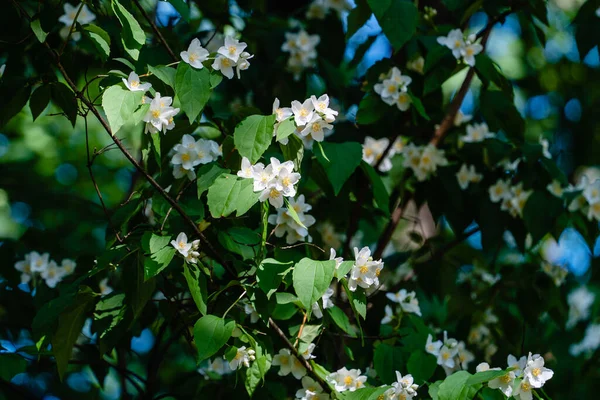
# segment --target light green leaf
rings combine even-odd
[[[271,365],[270,356],[264,355],[256,358],[256,359],[248,369],[246,373],[245,387],[249,396],[252,397],[255,390],[258,386],[261,380],[264,380],[264,376],[270,368]]]
[[[246,118],[236,126],[234,133],[234,143],[240,155],[248,158],[252,164],[256,163],[269,146],[272,139],[275,119],[275,115],[264,116],[260,115],[253,115]]]
[[[276,140],[280,143],[282,139],[284,139],[288,137],[295,132],[296,128],[294,121],[290,118],[278,123],[277,128],[276,136]]]
[[[224,319],[213,315],[205,315],[196,322],[193,330],[194,334],[194,338],[198,352],[198,361],[202,361],[210,357],[220,350],[230,338],[236,323],[233,320],[226,323]]]
[[[357,315],[356,317],[358,320],[358,316],[360,316],[364,319],[366,319],[366,304],[367,306],[366,297],[364,291],[359,289],[353,292],[348,289],[347,282],[343,280],[344,287],[351,304],[351,306]]]
[[[143,235],[141,240],[142,248],[145,252],[150,254],[155,253],[162,249],[169,244],[171,240],[171,236],[163,236],[157,235],[147,230]]]
[[[194,122],[210,98],[212,91],[210,84],[210,73],[207,68],[200,69],[196,69],[184,62],[182,62],[178,65],[175,77],[175,92],[181,104],[181,108],[189,118],[190,124]]]
[[[44,31],[42,27],[39,19],[36,19],[31,22],[30,26],[36,37],[41,43],[44,43],[48,33]]]
[[[206,315],[207,313],[207,285],[206,278],[198,268],[186,263],[183,273],[192,297],[198,308],[201,314]]]
[[[252,189],[252,180],[248,179],[240,178],[234,175],[222,173],[215,180],[208,190],[207,199],[208,206],[212,216],[215,218],[225,217],[237,210],[236,216],[240,216],[246,212],[258,201],[259,193],[254,193]]]
[[[161,65],[155,66],[148,65],[148,70],[160,80],[175,90],[176,74],[177,70],[173,68]]]
[[[120,85],[114,85],[105,90],[104,94],[102,96],[102,106],[106,114],[113,135],[115,135],[123,125],[130,121],[135,110],[140,106],[143,95],[143,92],[139,91],[133,92],[124,88]]]
[[[84,31],[89,37],[98,51],[103,61],[107,60],[110,54],[110,46],[111,42],[110,37],[106,31],[99,27],[95,25],[86,25],[83,29]]]
[[[150,257],[146,257],[144,261],[144,279],[147,280],[157,275],[169,265],[173,258],[177,250],[171,246],[168,246],[154,253],[152,253]]]
[[[486,382],[504,376],[510,372],[507,370],[489,370],[487,371],[479,372],[471,376],[464,382],[468,385],[474,385]]]
[[[440,385],[437,394],[439,400],[468,400],[467,393],[470,386],[466,383],[472,375],[466,371],[458,371],[447,377]]]
[[[394,0],[368,0],[368,3],[376,17],[384,33],[390,42],[396,52],[415,34],[419,18],[418,11],[413,2]]]
[[[121,37],[122,43],[126,51],[134,60],[138,60],[141,48],[145,43],[146,39],[146,35],[134,16],[122,5],[120,4],[118,0],[112,0],[112,9],[119,20],[123,29]]]
[[[296,211],[291,205],[288,198],[285,198],[285,201],[287,213],[298,225],[306,229],[308,229],[307,228],[300,219],[299,216]]]
[[[258,202],[260,196],[260,192],[254,192],[253,187],[253,179],[246,179],[242,178],[237,181],[236,185],[240,187],[239,194],[235,202],[236,218],[246,213],[252,206]]]
[[[288,272],[292,269],[293,263],[291,262],[280,262],[271,258],[269,258],[262,261],[256,272],[258,286],[264,291],[269,299],[277,289]]]
[[[335,271],[335,276],[338,280],[344,278],[347,274],[352,268],[354,264],[354,261],[343,261],[340,265]]]
[[[335,268],[335,260],[323,261],[317,261],[306,258],[304,258],[295,265],[293,273],[293,284],[296,294],[306,310],[310,310],[313,304],[322,297],[332,281]]]
[[[317,151],[315,154],[318,161],[323,167],[333,187],[335,195],[338,195],[347,179],[351,176],[362,160],[362,146],[357,142],[333,143],[323,142],[322,146],[325,156]],[[328,162],[326,158],[330,160]]]

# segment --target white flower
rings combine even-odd
[[[246,178],[253,178],[254,176],[254,172],[253,167],[248,158],[247,157],[243,157],[241,163],[241,169],[237,172],[237,176],[239,177]]]
[[[385,314],[383,319],[381,320],[381,324],[386,324],[391,323],[394,317],[394,313],[391,307],[392,306],[386,305],[384,309]]]
[[[363,387],[367,379],[367,376],[360,376],[361,372],[359,369],[355,369],[347,370],[344,366],[343,368],[327,376],[327,381],[334,385],[336,391],[341,392],[348,390],[352,392]]]
[[[582,353],[586,353],[588,355],[592,355],[600,346],[600,324],[590,324],[586,329],[584,337],[582,341],[578,343],[571,345],[569,349],[569,353],[574,356],[578,356]]]
[[[317,357],[312,354],[312,353],[316,347],[316,344],[312,343],[310,343],[303,352],[301,352],[302,357],[307,360],[314,359]]]
[[[277,375],[283,376],[287,376],[291,373],[296,379],[300,379],[306,375],[306,369],[300,360],[293,355],[291,353],[289,349],[281,349],[278,354],[273,357],[272,365],[281,367]]]
[[[249,69],[250,65],[249,59],[253,58],[254,56],[249,53],[245,52],[242,52],[236,64],[236,74],[238,79],[241,79],[240,72],[240,71]]]
[[[464,47],[460,51],[464,62],[471,67],[475,66],[475,56],[480,53],[483,49],[482,45],[478,43],[472,43],[469,37],[466,42]]]
[[[493,389],[499,389],[505,396],[510,397],[513,391],[513,383],[515,379],[515,374],[513,371],[509,371],[507,374],[491,380],[488,382],[488,386]]]
[[[131,91],[145,91],[149,90],[152,85],[150,84],[152,83],[141,83],[139,79],[139,76],[133,71],[129,74],[128,79],[122,78],[122,80],[126,87]]]
[[[455,362],[454,358],[458,352],[458,347],[449,347],[445,344],[440,348],[437,360],[438,365],[444,366],[450,368],[455,368]]]
[[[188,253],[192,248],[192,243],[188,243],[188,239],[186,233],[182,232],[177,236],[176,240],[172,240],[170,243],[179,253],[185,257],[187,257]]]
[[[396,371],[396,375],[397,381],[392,383],[392,388],[388,389],[384,394],[387,399],[394,400],[410,400],[416,395],[416,391],[419,386],[415,384],[412,375],[408,374],[403,377],[399,371]]]
[[[188,170],[184,169],[182,165],[174,165],[173,168],[173,175],[175,179],[179,179],[185,176],[191,181],[195,179],[196,179],[196,175],[194,171],[192,170]]]
[[[378,83],[374,85],[374,91],[380,95],[381,99],[385,102],[390,105],[394,104],[395,101],[398,97],[401,89],[400,84],[396,81],[392,79],[385,79],[382,83]]]
[[[490,370],[490,367],[488,363],[484,362],[479,364],[476,367],[476,372],[484,372]]]
[[[206,164],[215,160],[220,153],[219,146],[215,141],[200,138],[196,142],[194,148],[199,164]]]
[[[109,279],[107,278],[103,278],[99,283],[99,288],[101,296],[105,296],[113,292],[113,288],[109,285]]]
[[[236,66],[237,61],[233,61],[227,57],[222,55],[218,55],[213,62],[212,67],[214,70],[218,70],[225,76],[229,79],[233,79],[234,73],[233,66]]]
[[[343,258],[341,257],[336,257],[336,252],[334,248],[332,248],[334,247],[330,248],[330,256],[329,260],[335,260],[336,265],[335,269],[336,268],[337,270],[343,261]],[[323,234],[322,235],[323,237]]]
[[[495,137],[495,134],[490,132],[487,123],[482,123],[478,124],[476,123],[471,125],[467,125],[466,130],[467,134],[460,139],[466,143],[473,143],[480,142],[486,139]]]
[[[266,168],[261,162],[253,166],[253,176],[254,180],[253,185],[253,191],[255,192],[264,190],[268,187],[270,182],[274,179],[276,175],[273,171],[273,166],[269,164]]]
[[[516,400],[532,400],[533,397],[532,392],[532,386],[527,379],[523,379],[518,385],[514,386],[512,394]]]
[[[21,284],[27,284],[31,279],[32,273],[31,254],[26,254],[24,260],[16,262],[14,266],[16,270],[21,272]]]
[[[143,121],[146,122],[146,132],[155,133],[161,131],[164,133],[174,127],[173,118],[179,111],[179,108],[175,108],[171,107],[172,101],[172,97],[161,97],[158,91],[150,104],[150,107],[146,115],[144,116]]]
[[[593,204],[599,202],[600,200],[600,179],[594,181],[594,182],[587,185],[585,187],[582,194],[589,204]]]
[[[47,253],[40,254],[34,251],[30,253],[31,271],[34,272],[42,272],[47,269],[50,260],[49,259],[50,255]]]
[[[238,40],[228,36],[226,36],[224,40],[224,46],[220,47],[217,52],[221,55],[233,61],[233,63],[237,63],[242,53],[247,46],[247,44],[243,42],[239,42]]]
[[[457,354],[458,360],[463,370],[467,370],[468,368],[468,364],[475,359],[474,354],[467,350],[464,342],[460,341],[457,345]]]
[[[255,351],[252,349],[248,349],[247,350],[245,346],[241,346],[243,347],[238,348],[236,354],[233,359],[229,363],[229,367],[233,370],[239,369],[242,365],[249,368],[250,362],[255,360]]]
[[[495,203],[500,202],[503,200],[512,198],[508,181],[498,180],[496,184],[492,185],[489,189],[490,200]]]
[[[317,114],[313,114],[313,116],[310,121],[309,120],[305,127],[301,132],[301,136],[306,136],[310,134],[312,138],[316,141],[321,142],[324,140],[325,134],[324,129],[331,130],[334,126],[328,123]]]
[[[402,92],[406,92],[408,87],[412,82],[412,78],[406,75],[402,75],[400,70],[396,67],[392,67],[390,75],[390,79],[398,84],[398,89]]]
[[[47,286],[51,288],[55,288],[57,284],[61,281],[65,274],[63,270],[57,265],[55,261],[51,260],[48,264],[46,268],[42,271],[40,275],[44,279]]]
[[[530,352],[527,362],[526,367],[524,370],[524,376],[529,382],[533,388],[541,388],[545,383],[545,382],[553,377],[554,372],[548,368],[544,367],[544,358],[537,354],[532,356]]]
[[[61,262],[61,267],[64,272],[65,275],[71,275],[74,271],[76,267],[76,262],[70,259],[63,259]]]
[[[90,11],[88,7],[84,4],[80,10],[78,17],[77,12],[80,6],[73,6],[69,3],[64,3],[63,8],[65,14],[58,18],[60,22],[66,25],[64,26],[70,27],[73,23],[76,16],[77,16],[77,21],[79,24],[84,25],[88,24],[95,20],[96,16]]]
[[[410,70],[418,73],[422,75],[424,74],[424,70],[425,60],[422,56],[418,56],[418,57],[407,62],[406,67],[406,68]]]
[[[299,173],[295,173],[286,168],[281,168],[281,169],[275,182],[275,187],[278,191],[282,192],[284,196],[288,197],[292,197],[296,195],[296,190],[294,186],[300,179],[301,175]]]
[[[292,109],[287,107],[280,107],[280,102],[278,98],[275,98],[272,108],[272,113],[276,115],[276,121],[281,122],[289,118],[293,113]]]
[[[408,292],[404,289],[402,289],[396,293],[387,293],[386,297],[392,301],[399,304],[403,311],[409,313],[414,313],[421,316],[421,313],[418,300],[416,298],[416,292]]]
[[[280,208],[283,207],[284,200],[283,199],[283,193],[274,187],[266,187],[262,192],[259,197],[260,202],[264,202],[268,200],[270,204],[276,208]]]
[[[465,114],[461,111],[463,110],[458,110],[457,114],[455,116],[454,120],[454,124],[455,126],[459,126],[472,120],[473,116],[471,115]]]
[[[519,360],[515,359],[517,358],[511,354],[507,356],[507,364],[508,368],[513,368],[514,370],[515,376],[519,377],[523,374],[523,370],[524,370],[527,362],[527,358],[526,356],[522,356]]]
[[[463,33],[460,29],[455,29],[450,31],[446,37],[442,36],[437,38],[438,43],[445,46],[451,50],[454,57],[458,59],[462,55],[461,51],[465,45]]]
[[[365,246],[360,251],[355,246],[354,250],[355,258],[355,263],[352,268],[350,273],[350,277],[348,284],[350,290],[355,291],[358,285],[359,286],[366,289],[373,285],[377,286],[379,285],[379,281],[378,277],[383,267],[383,263],[381,260],[377,261],[373,261],[369,248]]]
[[[476,183],[480,181],[483,177],[482,175],[477,173],[474,165],[467,166],[466,164],[463,164],[459,171],[456,175],[459,185],[461,189],[466,190],[471,182]]]
[[[348,0],[324,0],[326,7],[333,9],[339,13],[337,14],[339,14],[345,11],[350,11],[352,8],[352,6]]]
[[[302,389],[298,390],[296,393],[296,398],[302,400],[329,400],[329,395],[323,392],[322,386],[317,382],[308,376],[304,376],[301,381],[302,385]]]
[[[404,92],[400,92],[402,93],[399,93],[395,103],[397,107],[400,111],[407,111],[412,103],[412,100],[409,94]]]
[[[313,118],[314,112],[314,107],[312,102],[309,98],[302,103],[298,101],[292,101],[291,106],[294,115],[294,119],[297,126],[303,126],[310,122]]]
[[[433,355],[437,357],[443,344],[440,340],[433,342],[433,338],[431,334],[429,334],[427,340],[426,344],[425,349],[426,352]]]
[[[248,302],[247,302],[245,303],[244,304],[244,312],[248,315],[250,315],[250,321],[251,323],[255,323],[259,320],[260,316],[259,315],[252,305]]]
[[[545,158],[551,159],[553,157],[552,156],[549,150],[549,142],[548,140],[541,137],[539,137],[539,143],[542,147],[542,153]]]
[[[323,0],[315,0],[310,4],[308,9],[305,15],[307,19],[319,19],[321,20],[325,18],[328,11],[328,9],[325,4]]]
[[[200,69],[204,67],[202,63],[208,59],[210,52],[201,46],[199,39],[195,38],[191,41],[187,51],[181,51],[180,55],[183,61],[188,64],[195,68]]]
[[[326,122],[332,123],[338,114],[338,111],[332,110],[334,109],[329,108],[329,98],[327,94],[324,94],[317,99],[313,94],[310,99],[314,107],[317,112],[322,114]]]
[[[562,187],[561,183],[557,180],[553,180],[551,183],[546,186],[546,188],[550,193],[556,197],[561,198],[564,192],[564,190]]]
[[[197,153],[195,147],[190,148],[187,146],[180,144],[175,146],[174,150],[176,151],[171,160],[172,165],[181,165],[183,169],[188,170],[192,170],[199,162]]]
[[[363,145],[363,155],[362,159],[370,165],[375,166],[382,156],[389,144],[389,139],[385,138],[377,139],[367,136]],[[378,169],[382,172],[388,171],[392,168],[392,164],[390,158],[393,155],[391,151],[388,154],[380,164]]]
[[[580,321],[584,321],[590,317],[590,309],[594,302],[595,298],[595,294],[587,289],[584,285],[570,292],[567,299],[569,306],[568,320],[566,324],[567,330],[573,327]]]

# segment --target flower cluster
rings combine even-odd
[[[160,132],[166,133],[168,130],[172,130],[175,126],[174,117],[179,113],[180,109],[171,107],[172,102],[172,98],[168,96],[161,97],[160,93],[156,92],[155,97],[150,102],[150,106],[146,114],[143,118],[143,121],[146,122],[145,133],[150,133],[152,134]],[[150,99],[144,99],[147,101]]]
[[[320,35],[309,35],[305,30],[301,30],[297,33],[285,32],[286,42],[282,45],[281,50],[285,52],[289,52],[290,56],[287,63],[287,68],[294,76],[294,80],[298,81],[305,69],[315,67],[317,56],[316,47],[320,41]]]
[[[41,254],[35,251],[33,251],[25,255],[24,259],[15,263],[15,269],[21,273],[21,284],[26,284],[30,282],[32,278],[38,274],[44,281],[48,287],[53,288],[65,277],[72,274],[75,270],[76,264],[72,259],[63,259],[59,267],[56,261],[50,259],[49,253],[45,253]]]
[[[253,349],[243,346],[239,348],[238,347],[235,355],[231,361],[229,361],[229,366],[232,371],[234,371],[244,366],[249,369],[251,362],[255,360],[255,352]]]
[[[459,170],[456,175],[457,179],[459,185],[462,190],[466,190],[470,183],[476,183],[480,182],[483,177],[483,175],[476,172],[474,165],[467,166],[466,164],[462,164],[461,168]]]
[[[474,124],[466,125],[466,134],[459,139],[463,143],[474,143],[481,142],[487,139],[495,138],[496,134],[489,131],[489,126],[485,123]]]
[[[229,365],[223,357],[216,357],[211,363],[210,359],[206,367],[202,367],[198,369],[199,373],[204,376],[205,379],[209,379],[214,376],[218,377],[223,376],[229,374],[233,372]]]
[[[405,111],[409,109],[412,102],[410,95],[408,93],[408,86],[412,83],[412,78],[406,75],[402,75],[400,70],[396,67],[394,67],[386,74],[382,74],[379,78],[379,83],[374,84],[374,91],[381,97],[382,101],[389,105],[396,105],[400,111]]]
[[[568,209],[573,212],[580,210],[590,221],[593,219],[600,222],[600,179],[595,180],[594,182],[590,182],[587,176],[583,175],[579,183],[575,187],[571,186],[567,187],[564,191],[571,192],[580,192],[580,194],[570,202]]]
[[[491,309],[489,309],[483,314],[483,318],[477,323],[472,325],[468,338],[468,343],[475,345],[478,349],[483,350],[486,360],[490,360],[493,355],[497,352],[498,348],[493,340],[492,331],[489,327],[499,321],[497,316],[493,313]]]
[[[293,198],[296,194],[296,189],[294,185],[300,180],[300,174],[293,172],[294,166],[292,161],[288,161],[281,163],[278,159],[271,157],[271,163],[265,167],[261,162],[252,166],[248,159],[244,157],[241,163],[241,170],[237,172],[237,176],[244,178],[251,178],[254,180],[253,187],[254,192],[261,192],[259,199],[262,202],[269,201],[270,204],[276,208],[283,208],[284,197]]]
[[[131,71],[127,79],[121,78],[126,87],[131,91],[141,91],[146,92],[152,87],[152,83],[142,83],[139,76],[133,71]],[[144,97],[142,102],[145,103],[148,98]]]
[[[205,61],[213,59],[212,68],[221,72],[227,79],[232,79],[234,75],[234,69],[239,80],[240,78],[240,71],[247,70],[250,66],[249,60],[255,56],[245,51],[247,44],[231,37],[227,36],[224,40],[224,44],[217,50],[217,54],[211,58],[208,50],[203,47],[197,38],[192,40],[187,50],[180,53],[182,60],[194,68],[203,70]]]
[[[584,286],[582,286],[569,293],[567,300],[569,307],[568,319],[566,324],[566,328],[569,329],[573,328],[578,322],[587,320],[590,316],[590,309],[595,300],[595,294]]]
[[[306,214],[306,212],[312,210],[312,205],[305,203],[304,195],[299,195],[296,201],[291,197],[289,201],[289,206],[293,208],[301,222],[304,226],[299,225],[291,216],[288,209],[283,207],[276,210],[278,214],[273,214],[268,217],[268,223],[276,226],[274,232],[277,237],[282,237],[286,234],[286,244],[292,244],[304,240],[306,237],[310,242],[311,238],[308,233],[308,228],[313,225],[316,221],[313,216]]]
[[[362,160],[372,166],[379,164],[378,168],[382,173],[391,170],[392,166],[391,158],[395,155],[402,152],[404,146],[402,137],[398,137],[385,155],[385,152],[389,145],[389,139],[385,138],[377,139],[367,136],[363,145],[363,153]]]
[[[502,180],[500,179],[488,189],[491,202],[497,203],[500,202],[502,211],[507,211],[514,217],[522,217],[524,208],[527,201],[532,192],[524,190],[522,183],[520,183],[514,186],[510,186],[510,180]]]
[[[379,287],[379,276],[385,264],[380,260],[375,261],[371,256],[371,252],[369,248],[365,246],[360,250],[356,247],[354,248],[355,262],[350,271],[350,276],[348,280],[348,286],[351,291],[356,291],[358,286],[367,289],[372,286]]]
[[[416,146],[411,143],[404,147],[402,153],[404,157],[403,167],[412,169],[413,172],[418,181],[425,181],[437,171],[438,166],[444,166],[448,165],[444,150],[437,149],[434,145],[429,144],[425,146]]]
[[[186,262],[193,264],[197,263],[199,255],[198,249],[199,249],[200,240],[195,240],[189,243],[187,236],[183,231],[177,236],[176,240],[172,240],[170,243],[185,259]]]
[[[80,5],[76,7],[67,2],[63,6],[64,14],[57,20],[65,25],[59,32],[60,36],[64,39],[68,38],[70,31],[71,33],[71,38],[75,41],[81,40],[81,33],[75,31],[76,27],[75,21],[81,25],[87,25],[94,21],[96,17],[89,9],[86,4]],[[73,25],[73,29],[72,33],[70,30]]]
[[[314,1],[310,4],[306,13],[306,19],[324,19],[328,13],[332,10],[336,12],[339,17],[341,18],[343,12],[351,11],[352,7],[351,3],[347,0],[312,0]]]
[[[280,103],[278,98],[274,100],[272,111],[276,116],[276,122],[274,128],[274,136],[276,136],[279,126],[285,121],[292,117],[296,127],[295,133],[303,142],[306,148],[311,149],[314,141],[322,142],[332,131],[333,127],[331,123],[335,121],[338,112],[329,107],[330,99],[326,93],[318,98],[313,95],[302,103],[296,100],[291,102],[291,107],[280,107]],[[281,140],[282,144],[288,144],[288,138]]]
[[[483,50],[483,46],[478,43],[474,43],[477,39],[476,35],[470,35],[466,37],[460,29],[454,29],[449,32],[447,36],[442,36],[437,38],[438,43],[449,48],[456,59],[462,59],[464,63],[472,67],[475,65],[475,56]]]
[[[399,304],[395,311],[395,313],[390,305],[386,305],[385,310],[385,316],[380,323],[385,324],[389,323],[400,313],[413,313],[421,317],[421,312],[418,300],[414,291],[408,293],[406,289],[402,289],[396,293],[387,293],[386,297],[393,302]]]
[[[530,352],[527,357],[524,356],[517,360],[516,356],[510,355],[507,358],[507,363],[510,370],[505,374],[488,382],[488,386],[493,389],[498,389],[507,397],[513,397],[519,400],[531,400],[533,397],[532,390],[540,388],[550,379],[553,377],[553,371],[545,367],[543,357],[537,354],[533,355]],[[500,368],[490,368],[487,363],[482,363],[477,366],[477,372],[493,370],[500,370]]]
[[[321,385],[317,382],[308,376],[304,376],[301,381],[302,385],[302,389],[299,389],[296,393],[296,398],[302,400],[329,400],[329,394],[323,393],[323,389]]]
[[[302,363],[298,358],[291,354],[290,349],[281,349],[278,354],[273,357],[272,365],[281,367],[277,375],[283,376],[287,376],[291,373],[296,379],[302,379],[306,374],[306,369]]]
[[[334,303],[331,299],[334,293],[334,289],[330,287],[326,291],[323,295],[321,299],[322,303],[322,308],[323,310],[334,307]],[[323,317],[323,313],[319,305],[318,301],[312,305],[312,311],[314,316],[319,319]],[[335,256],[335,252],[333,250],[333,256]]]
[[[433,355],[437,358],[437,364],[443,367],[447,375],[449,375],[453,372],[460,369],[466,370],[470,362],[474,360],[474,355],[466,349],[465,343],[462,341],[458,342],[456,339],[448,338],[446,330],[444,333],[444,340],[433,341],[432,334],[428,335],[427,341],[425,347],[426,352]]]
[[[170,162],[173,166],[173,176],[177,179],[187,176],[189,180],[195,179],[196,175],[194,169],[197,165],[210,163],[222,155],[221,149],[217,142],[212,140],[202,139],[195,140],[193,136],[187,134],[182,137],[182,141],[173,147],[173,155]]]
[[[360,388],[364,387],[367,377],[361,374],[361,369],[354,369],[348,370],[344,367],[337,371],[328,375],[325,380],[334,385],[336,391],[341,392],[348,391],[353,392]]]
[[[398,399],[412,400],[417,393],[416,392],[420,386],[414,383],[414,380],[411,374],[408,374],[403,377],[399,371],[396,371],[397,382],[392,383],[392,388],[388,389],[384,394],[385,398],[388,400],[400,400]]]

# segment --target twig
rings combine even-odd
[[[303,320],[298,332],[294,345],[294,347],[297,347],[299,341],[303,331],[305,325],[307,321],[308,313],[309,312],[305,312],[304,315]]]
[[[299,352],[289,340],[283,331],[279,327],[270,316],[268,320],[270,328],[273,328],[296,358],[301,362],[306,369],[309,374],[312,375],[315,380],[320,383],[325,391],[331,393],[330,385],[322,379],[314,370],[311,365]]]
[[[143,16],[147,21],[150,25],[156,36],[161,43],[165,48],[171,57],[174,61],[178,61],[178,58],[172,50],[168,44],[155,23],[152,19],[144,9],[138,0],[132,0],[138,8]]]
[[[86,3],[82,2],[79,7],[74,18],[69,30],[68,34],[60,50],[59,55],[62,55],[68,42],[69,42],[71,36],[74,30],[76,23],[81,11],[85,4]]]

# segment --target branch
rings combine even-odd
[[[171,57],[174,61],[178,61],[179,59],[171,49],[163,36],[155,23],[152,19],[144,9],[138,0],[132,0],[138,8],[145,19],[147,20],[155,34],[158,39],[165,48]]]
[[[93,113],[116,145],[130,162],[161,195],[180,215],[193,230],[200,239],[203,245],[206,246],[216,260],[234,277],[237,275],[221,255],[212,245],[187,213],[181,207],[151,175],[143,169],[143,168],[127,149],[123,145],[121,141],[114,135],[109,125],[92,102],[85,97],[68,74],[60,61],[59,56],[45,40],[44,44],[52,56],[54,62],[57,67],[63,76],[68,85],[73,91],[76,97],[87,106],[89,110]],[[13,4],[20,9],[22,13],[28,21],[32,21],[30,17],[22,7],[16,0],[12,0]]]
[[[293,354],[304,366],[309,374],[322,386],[325,391],[330,393],[331,391],[329,384],[322,379],[314,370],[309,362],[303,357],[289,340],[285,334],[274,321],[271,317],[268,318],[269,326],[273,328]]]

